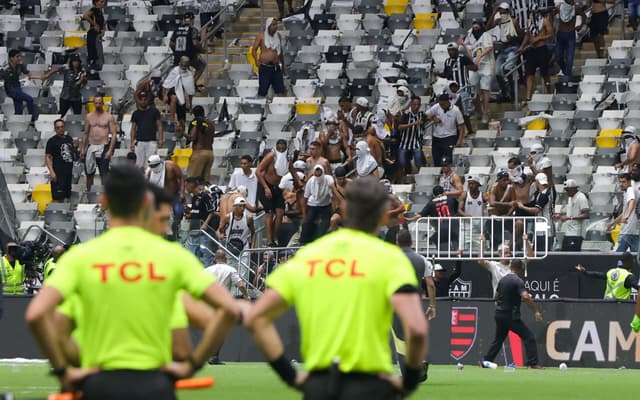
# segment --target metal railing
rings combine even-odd
[[[243,250],[240,255],[240,259],[246,262],[253,272],[254,280],[253,284],[259,291],[263,286],[263,282],[267,275],[280,265],[291,257],[300,247],[290,247],[268,248],[256,248]],[[259,266],[266,263],[267,265],[260,277],[257,273]],[[268,260],[264,259],[267,254]],[[253,261],[257,259],[257,263]]]
[[[28,237],[30,232],[35,229],[40,231],[41,232],[37,235],[39,236],[43,234],[45,234],[47,237],[52,239],[58,242],[59,245],[67,245],[67,243],[46,229],[40,226],[36,225],[30,225],[23,233],[21,239],[20,237],[20,242],[24,242]]]
[[[9,191],[7,188],[7,183],[1,168],[0,169],[0,187],[5,189],[0,191],[0,228],[13,239],[17,237],[15,228],[17,219],[16,218],[16,213],[14,204]]]
[[[509,244],[512,255],[500,258],[525,258],[541,259],[547,256],[550,245],[549,240],[551,227],[546,217],[501,217],[491,216],[489,217],[424,217],[417,220],[414,229],[415,251],[429,258],[446,259],[461,259],[476,260],[480,258],[499,258],[498,250],[499,244]],[[532,253],[528,252],[527,243],[522,239],[525,233],[531,246]]]

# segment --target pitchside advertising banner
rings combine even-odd
[[[522,315],[525,322],[535,334],[541,365],[557,366],[564,361],[570,366],[591,367],[637,367],[640,360],[640,336],[632,333],[629,324],[634,312],[634,303],[605,302],[600,300],[564,301],[563,300],[537,302],[544,315],[544,322],[534,322],[531,312],[523,306]],[[430,337],[431,347],[430,362],[436,364],[454,364],[477,365],[488,348],[493,338],[495,327],[494,318],[494,303],[489,300],[468,299],[462,300],[440,299],[437,304],[438,316],[431,322]],[[0,358],[43,358],[24,323],[24,312],[28,303],[29,298],[7,298],[5,302],[4,316],[0,323]],[[236,327],[227,338],[221,352],[222,359],[226,361],[263,361],[262,357],[245,329]],[[282,336],[286,354],[293,359],[302,360],[299,354],[300,342],[298,322],[294,312],[290,311],[276,324]],[[501,365],[512,362],[521,365],[526,358],[522,344],[517,336],[510,334],[496,360]],[[195,344],[200,333],[193,331]]]

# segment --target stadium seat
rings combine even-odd
[[[120,59],[123,64],[130,66],[132,66],[140,63],[144,52],[144,47],[136,46],[123,46],[120,51]]]
[[[183,149],[174,149],[173,156],[172,154],[171,160],[177,164],[182,170],[188,168],[190,158],[192,154],[192,148],[185,148]]]
[[[630,55],[631,49],[634,44],[634,40],[613,40],[608,48],[607,47],[609,58],[614,59],[628,59]]]
[[[251,64],[231,64],[230,68],[228,72],[229,78],[235,82],[243,80],[249,79],[253,72]]]
[[[49,19],[39,18],[25,18],[24,21],[25,28],[36,42],[38,42],[44,32],[48,27],[49,23]]]
[[[146,31],[141,34],[136,43],[137,45],[142,46],[146,48],[156,46],[162,46],[164,39],[166,35],[165,32],[159,31]]]
[[[262,116],[259,114],[239,114],[236,123],[236,127],[239,131],[243,132],[252,132],[260,130],[260,123]]]
[[[545,112],[549,110],[551,103],[553,99],[553,94],[533,94],[532,98],[527,104],[528,109],[532,112]]]
[[[340,34],[340,30],[319,30],[316,35],[313,39],[314,44],[322,46],[332,46],[337,44]]]
[[[24,166],[2,166],[2,172],[4,176],[6,183],[11,184],[16,184],[20,182],[24,176]]]
[[[39,227],[44,229],[45,225],[44,221],[40,220],[38,221],[34,220],[32,221],[21,221],[18,230],[18,235],[26,241],[32,241],[37,240],[40,236],[42,232],[38,229],[30,229],[30,227],[35,226]]]
[[[63,43],[66,48],[71,49],[81,48],[86,46],[86,31],[80,31],[73,29],[64,29],[64,36]]]
[[[594,186],[598,186],[607,185],[611,183],[616,181],[616,178],[619,172],[612,166],[605,166],[600,165],[596,169],[592,176],[592,182]]]
[[[23,221],[31,221],[37,219],[38,209],[38,204],[34,202],[24,202],[20,203],[14,204],[14,210],[15,208],[17,222],[20,223]]]
[[[147,46],[145,51],[143,55],[146,62],[151,66],[155,66],[159,64],[164,60],[171,55],[171,54],[165,46]]]
[[[76,237],[75,227],[73,222],[56,222],[51,225],[45,224],[46,229],[54,236],[60,241],[65,244],[74,244]]]
[[[619,140],[622,134],[622,129],[610,129],[606,130],[602,129],[596,139],[596,146],[599,148],[619,148]]]
[[[470,166],[478,166],[483,167],[491,165],[491,157],[494,153],[494,149],[491,145],[491,147],[474,147],[468,156],[468,161]]]
[[[31,193],[32,200],[38,204],[38,210],[40,214],[43,214],[48,204],[52,201],[51,188],[50,184],[39,184],[34,187]]]
[[[572,135],[570,145],[571,148],[578,147],[593,147],[595,143],[595,139],[600,131],[597,130],[576,130],[576,132]]]
[[[611,205],[611,197],[616,191],[616,184],[608,182],[604,184],[594,184],[594,185],[589,192],[589,199],[592,206],[600,206]]]
[[[558,167],[567,165],[568,157],[570,149],[566,147],[551,147],[546,151],[546,156],[550,158],[554,167],[554,169]]]
[[[73,219],[73,213],[71,209],[71,205],[68,203],[58,203],[51,202],[47,206],[44,212],[45,221],[45,225],[49,226],[56,223],[61,222],[71,222]]]
[[[165,14],[160,16],[160,18],[157,23],[158,25],[158,30],[164,32],[173,32],[178,27],[179,23],[179,16],[174,14]]]
[[[390,16],[394,14],[404,14],[408,5],[408,0],[386,0],[384,4],[384,9],[386,15]]]
[[[314,97],[316,98],[297,98],[295,106],[296,108],[296,113],[298,116],[305,115],[317,115],[320,109],[320,105],[322,98]]]
[[[22,23],[21,19],[19,15],[12,15],[4,14],[0,16],[0,31],[5,32],[18,31],[21,27]]]
[[[362,14],[338,14],[337,21],[337,26],[340,31],[350,31],[358,29],[361,25],[362,18]]]
[[[416,37],[415,32],[410,29],[405,29],[399,28],[394,30],[391,36],[391,42],[393,46],[399,47],[403,45],[408,46],[414,42]]]
[[[229,96],[233,87],[233,83],[231,80],[219,79],[214,79],[209,81],[208,88],[208,92],[209,96],[216,98],[222,97]]]
[[[125,73],[126,77],[130,82],[131,88],[135,90],[138,83],[142,78],[150,72],[150,65],[129,65]]]
[[[6,123],[6,127],[12,134],[16,134],[27,129],[31,121],[31,115],[11,115],[7,117]]]
[[[317,75],[321,82],[323,82],[328,79],[338,79],[342,72],[343,68],[343,64],[339,63],[321,63],[317,71]]]
[[[133,22],[134,29],[138,32],[154,31],[155,26],[158,19],[158,15],[137,13],[133,15]]]
[[[45,150],[41,148],[42,149],[28,149],[24,157],[24,164],[27,168],[40,167],[45,166],[45,160],[44,158],[45,154]]]
[[[12,165],[15,160],[16,160],[18,153],[18,149],[16,148],[0,148],[0,162],[4,164],[7,164]]]
[[[623,120],[626,113],[626,110],[604,110],[601,115],[598,119],[599,126],[601,130],[607,130],[618,129],[622,127]]]
[[[539,143],[543,144],[546,136],[549,133],[545,130],[526,130],[520,140],[521,147],[527,149],[531,148],[534,144]]]
[[[413,27],[419,34],[423,30],[427,30],[434,29],[437,25],[438,17],[438,13],[418,13],[414,10],[416,13],[413,20]]]
[[[265,112],[267,98],[243,98],[240,104],[240,112],[246,114],[256,114],[263,115]]]
[[[237,115],[240,105],[241,101],[241,97],[219,97],[216,107],[217,112],[220,113],[225,102],[227,103],[227,109],[229,114],[233,119]]]
[[[269,103],[269,111],[273,114],[282,114],[289,115],[295,103],[295,97],[274,97],[271,103]],[[300,97],[313,97],[313,92],[311,95],[299,96]],[[294,86],[294,94],[295,92],[297,97],[298,95],[296,92]]]
[[[498,150],[491,151],[491,156],[493,160],[494,165],[498,168],[506,168],[510,158],[519,156],[520,148],[518,147],[503,147]]]
[[[569,155],[569,161],[572,168],[576,167],[581,168],[588,167],[593,165],[593,161],[596,149],[593,147],[574,147]]]
[[[493,145],[497,136],[497,132],[490,130],[477,130],[475,136],[472,141],[474,147],[485,147],[485,148],[489,147],[493,148]]]
[[[256,78],[252,80],[239,80],[235,86],[237,95],[242,98],[253,98],[257,97],[258,91],[259,82]]]

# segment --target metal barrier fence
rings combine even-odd
[[[525,257],[536,259],[546,258],[550,245],[550,228],[549,221],[544,217],[492,217],[447,217],[443,218],[429,217],[420,218],[416,221],[414,237],[416,252],[424,255],[429,258],[444,259],[472,260],[482,258],[498,258],[498,248],[500,244],[509,244],[512,254],[500,258],[512,259]],[[533,253],[529,256],[523,238],[523,234],[527,234]]]
[[[16,216],[15,207],[9,191],[7,188],[7,183],[1,168],[0,169],[0,187],[4,188],[4,190],[0,190],[0,228],[13,239],[17,237],[15,228],[17,219]]]

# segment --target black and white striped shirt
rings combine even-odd
[[[424,131],[423,124],[416,126],[411,126],[401,132],[399,146],[400,149],[407,150],[421,149],[422,147]],[[423,121],[426,119],[424,111],[419,111],[415,114],[409,110],[402,116],[401,124],[410,124],[418,120]]]
[[[520,27],[528,27],[531,16],[531,12],[534,4],[539,3],[535,0],[511,0],[512,12],[512,16],[516,18]]]
[[[471,60],[467,56],[463,55],[459,55],[455,58],[449,58],[445,60],[444,67],[444,72],[446,79],[457,82],[460,88],[466,86],[469,78],[468,70],[467,66],[472,64]]]

